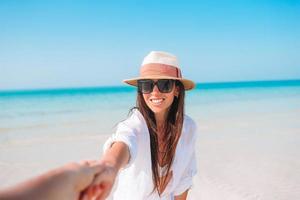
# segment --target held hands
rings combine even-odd
[[[114,183],[115,179],[117,175],[117,169],[110,165],[106,163],[100,161],[101,169],[102,167],[101,172],[96,175],[93,180],[91,184],[83,191],[81,196],[82,196],[81,200],[88,200],[90,199],[103,200],[109,195]]]
[[[70,197],[73,196],[72,200],[73,199],[86,200],[103,200],[109,195],[114,183],[115,179],[117,175],[117,170],[112,166],[106,163],[99,161],[85,161],[78,163],[74,163],[68,164],[63,167],[67,172],[67,181],[74,184],[72,186],[74,189],[73,194],[65,194]],[[66,188],[63,189],[67,192]],[[71,184],[64,184],[69,185]]]
[[[48,199],[54,200],[59,199],[74,200],[104,200],[109,194],[111,190],[117,175],[117,170],[113,167],[106,163],[101,161],[83,161],[79,163],[73,163],[67,164],[59,168],[54,172],[54,176],[50,175],[48,176],[52,177],[52,184],[49,185],[55,185],[55,188],[46,188],[50,191],[54,191],[54,194],[47,195]]]

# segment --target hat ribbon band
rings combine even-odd
[[[169,65],[162,64],[156,63],[149,63],[151,64],[146,64],[141,67],[140,74],[142,77],[147,76],[155,75],[160,76],[168,76],[176,78],[182,78],[181,70],[179,68]]]

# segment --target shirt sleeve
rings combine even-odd
[[[195,123],[193,122],[191,126],[191,132],[193,136],[192,139],[192,151],[190,158],[186,167],[180,179],[180,181],[178,185],[175,189],[174,194],[176,196],[181,194],[192,187],[193,183],[193,177],[196,175],[197,171],[197,163],[195,150],[195,146],[197,135],[196,136],[197,131],[197,127]]]
[[[137,151],[137,139],[136,134],[134,129],[129,127],[129,126],[122,122],[117,126],[117,128],[116,133],[115,133],[107,139],[108,140],[104,143],[103,150],[104,153],[111,147],[113,143],[118,142],[122,142],[126,144],[128,148],[130,156],[129,160],[127,164],[124,168],[126,168],[130,166],[133,162],[136,157]]]

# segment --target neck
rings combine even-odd
[[[167,116],[166,113],[157,113],[155,114],[155,118],[157,125],[158,126],[163,125],[165,121]]]
[[[162,134],[162,130],[163,131],[167,116],[167,112],[163,113],[156,113],[155,116],[156,123],[158,131],[158,134]]]

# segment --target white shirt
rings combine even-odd
[[[172,200],[176,196],[181,194],[192,186],[192,177],[196,174],[197,170],[195,152],[196,130],[196,123],[191,118],[186,115],[184,117],[182,133],[180,137],[176,148],[175,155],[170,171],[174,171],[172,177],[161,196],[159,197],[157,190],[152,193],[154,185],[152,179],[151,157],[150,142],[150,137],[147,125],[141,113],[136,108],[130,117],[124,121],[120,122],[117,127],[117,131],[106,141],[103,148],[104,152],[111,147],[112,143],[119,141],[124,143],[128,146],[130,154],[130,159],[127,165],[120,171],[113,194],[113,200]]]

